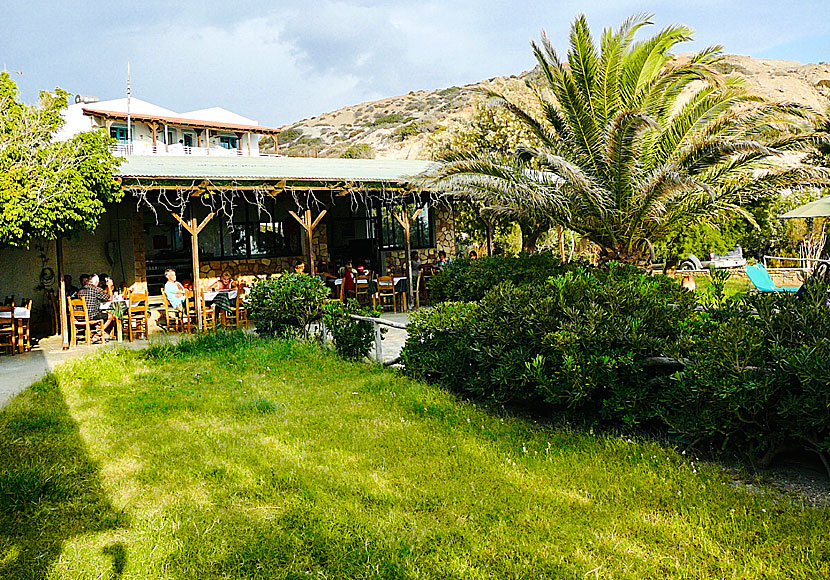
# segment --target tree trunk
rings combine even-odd
[[[546,229],[541,228],[536,224],[530,224],[520,223],[522,239],[522,252],[535,253],[538,240],[541,235]]]

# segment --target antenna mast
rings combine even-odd
[[[127,140],[129,146],[132,142],[131,128],[131,124],[130,103],[131,98],[130,75],[130,64],[128,60],[127,65],[127,86],[126,90],[127,100]]]

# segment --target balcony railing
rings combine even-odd
[[[121,156],[138,155],[142,156],[159,155],[182,156],[210,156],[233,157],[245,157],[249,155],[247,149],[230,149],[222,147],[196,147],[179,144],[171,144],[166,146],[162,144],[153,145],[149,143],[140,142],[126,143],[120,142],[111,147],[111,152],[115,155]],[[261,157],[265,156],[272,157],[276,155],[261,153],[257,150],[251,149],[250,156]]]

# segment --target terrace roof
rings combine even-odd
[[[257,125],[189,118],[184,116],[165,115],[156,113],[136,112],[130,115],[133,121],[137,121],[188,127],[224,130],[232,132],[248,132],[258,134],[278,135],[281,129]],[[83,114],[90,116],[98,116],[111,119],[126,120],[128,114],[124,111],[110,110],[91,105],[83,107]]]
[[[245,180],[257,181],[276,180],[320,182],[330,181],[377,182],[404,182],[434,167],[434,162],[414,160],[364,159],[314,158],[288,157],[226,157],[194,156],[128,156],[119,168],[119,175],[124,178]]]

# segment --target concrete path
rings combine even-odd
[[[0,409],[9,403],[15,396],[46,375],[62,362],[91,354],[100,350],[119,346],[137,350],[145,348],[150,344],[147,340],[137,340],[133,342],[112,342],[102,345],[77,345],[67,350],[62,350],[60,337],[54,336],[40,340],[30,352],[14,356],[0,355]],[[389,328],[383,340],[383,359],[388,362],[398,358],[407,336],[406,330]],[[406,324],[409,316],[405,313],[384,313],[382,318],[401,323]],[[175,339],[180,335],[168,335],[159,333],[150,335],[152,341]],[[374,360],[374,347],[370,356]]]
[[[120,343],[112,342],[102,345],[76,345],[67,350],[62,350],[60,336],[53,336],[41,340],[29,352],[13,356],[0,356],[0,409],[4,406],[19,393],[54,369],[60,363],[96,352],[101,349],[105,349],[120,346],[133,349],[145,348],[149,342],[145,340],[140,340]]]

